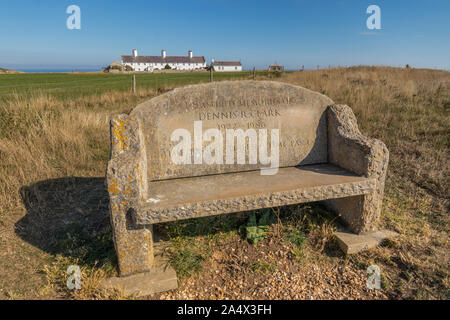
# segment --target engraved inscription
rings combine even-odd
[[[190,136],[194,137],[194,122],[202,121],[203,133],[210,129],[217,130],[226,138],[226,131],[232,129],[245,131],[252,130],[258,134],[262,130],[267,132],[267,147],[271,148],[270,133],[274,130],[279,131],[279,166],[284,167],[327,162],[327,135],[325,110],[332,102],[329,98],[303,88],[281,83],[265,81],[226,81],[209,84],[193,85],[177,89],[152,99],[136,108],[133,112],[143,119],[143,127],[149,171],[148,180],[157,180],[244,171],[257,170],[261,168],[260,163],[253,164],[246,153],[245,164],[231,164],[226,161],[221,162],[194,164],[174,164],[171,158],[171,151],[176,144],[171,138],[171,134],[179,128],[187,130]],[[204,148],[214,142],[212,138],[201,143]],[[196,155],[192,152],[190,156],[194,159]],[[249,149],[247,141],[246,152]]]
[[[260,99],[255,98],[251,99],[246,99],[226,100],[222,99],[213,101],[199,101],[183,102],[182,107],[188,107],[194,109],[205,109],[228,108],[237,107],[241,108],[244,107],[267,106],[272,106],[282,104],[288,104],[301,102],[302,99],[294,99],[286,97],[280,97],[276,98]]]
[[[170,140],[170,136],[173,131],[179,128],[187,129],[192,137],[194,136],[193,125],[194,121],[202,121],[203,131],[211,128],[218,129],[225,138],[227,129],[240,130],[265,130],[269,132],[276,128],[279,133],[279,166],[297,165],[306,158],[313,148],[316,137],[316,132],[321,117],[318,112],[298,105],[285,104],[268,106],[260,109],[254,108],[239,110],[234,108],[230,110],[224,109],[218,110],[211,107],[199,112],[192,111],[181,114],[169,114],[160,120],[160,140],[165,147],[160,154],[160,162],[165,163],[171,163],[171,151],[177,143]],[[188,172],[193,175],[199,172],[206,174],[235,171],[259,170],[260,166],[249,161],[249,142],[247,138],[245,149],[245,163],[235,164],[230,164],[224,161],[220,164],[199,165],[167,166],[163,176],[170,176],[177,172]],[[205,148],[212,141],[203,141],[201,146]],[[188,157],[195,158],[194,150]],[[296,163],[294,159],[299,159]]]
[[[200,112],[197,120],[208,120],[241,119],[255,118],[266,117],[276,117],[281,116],[280,112],[275,109],[267,109],[259,110],[240,110],[224,112],[223,111],[209,112]]]

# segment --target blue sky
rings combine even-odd
[[[385,65],[402,66],[409,64],[415,67],[450,69],[450,0],[392,0],[388,1],[366,0],[280,0],[274,1],[254,0],[197,0],[169,1],[135,0],[131,1],[103,0],[1,0],[0,5],[0,66],[19,69],[42,68],[98,68],[120,59],[120,54],[129,54],[134,47],[143,55],[159,55],[162,48],[166,49],[168,55],[185,55],[190,48],[197,55],[204,55],[209,63],[212,57],[218,60],[240,60],[246,68],[263,68],[276,61],[291,69],[298,68],[303,65],[307,68],[332,65]],[[368,30],[366,26],[367,15],[366,10],[371,3],[381,7],[381,30]],[[69,30],[66,26],[67,15],[66,8],[73,3],[81,8],[81,30]]]

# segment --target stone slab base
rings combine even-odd
[[[156,293],[172,290],[178,288],[178,282],[176,272],[168,263],[167,258],[164,254],[165,244],[159,241],[160,240],[158,235],[154,234],[156,242],[154,244],[154,251],[155,257],[154,264],[151,271],[137,274],[125,277],[113,277],[106,279],[102,282],[101,287],[105,289],[112,288],[119,288],[124,291],[125,294],[140,297],[152,295]]]
[[[112,277],[104,280],[101,287],[106,289],[111,288],[117,288],[123,290],[124,293],[128,295],[135,295],[139,297],[151,295],[157,293],[176,289],[178,286],[177,276],[175,270],[169,266],[163,267],[157,266],[149,272],[141,273],[125,277]]]
[[[358,234],[353,233],[343,230],[335,232],[335,235],[339,245],[343,252],[347,254],[354,254],[366,250],[373,248],[380,244],[385,240],[398,236],[398,233],[392,231],[386,230],[380,230]]]

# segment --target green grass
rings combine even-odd
[[[249,266],[250,271],[253,273],[257,273],[266,274],[272,273],[276,270],[277,264],[275,261],[271,260],[266,260],[262,259],[255,262]]]
[[[48,93],[60,99],[67,99],[74,98],[85,95],[98,94],[110,91],[127,91],[131,90],[132,82],[132,74],[119,74],[97,73],[91,74],[73,73],[40,73],[38,74],[0,74],[0,99],[16,94],[23,95],[28,95],[37,91]],[[210,81],[210,76],[208,72],[188,72],[184,73],[157,73],[153,74],[149,73],[136,74],[136,85],[137,89],[155,89],[167,87],[176,87],[184,85]],[[252,78],[252,71],[244,71],[242,72],[232,72],[214,73],[214,81],[238,79],[248,79]],[[265,71],[256,72],[258,76],[267,74]]]
[[[293,228],[290,228],[286,231],[288,231],[285,236],[285,240],[292,244],[298,248],[301,249],[306,243],[307,239],[305,235],[301,230]]]
[[[185,279],[202,270],[202,262],[206,260],[210,257],[213,243],[217,242],[221,239],[236,235],[242,220],[231,215],[222,215],[218,216],[214,216],[183,220],[156,225],[155,229],[163,238],[167,238],[168,244],[169,263],[175,269],[180,280]]]
[[[202,269],[201,263],[210,257],[209,248],[202,243],[196,241],[194,238],[188,239],[180,237],[178,238],[171,239],[170,245],[168,249],[169,257],[169,263],[173,266],[177,273],[178,278],[181,280],[188,278]]]

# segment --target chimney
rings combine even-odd
[[[161,53],[162,58],[166,58],[166,50],[162,50]]]
[[[213,65],[215,60],[213,59],[211,59],[211,64]]]
[[[193,55],[193,54],[192,50],[189,50],[188,53],[189,58],[192,59]]]
[[[133,49],[132,52],[133,57],[137,57],[138,56],[137,49]]]

